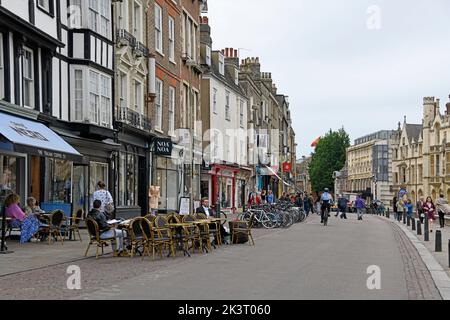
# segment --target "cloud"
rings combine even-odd
[[[449,2],[445,0],[424,1],[386,0],[371,1],[361,0],[334,1],[330,0],[211,0],[209,4],[214,49],[229,47],[250,49],[252,51],[240,50],[241,56],[259,56],[262,63],[262,70],[271,72],[280,92],[289,96],[293,117],[293,123],[299,148],[299,155],[311,152],[310,144],[318,136],[323,134],[330,128],[337,129],[344,126],[353,139],[381,129],[395,129],[398,121],[402,121],[405,114],[410,122],[421,123],[423,96],[434,96],[445,99],[450,92],[450,29],[448,25]],[[367,28],[367,9],[372,5],[378,5],[381,15],[381,30],[371,30]]]

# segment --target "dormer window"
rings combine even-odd
[[[219,54],[219,73],[222,75],[224,75],[225,71],[224,62],[224,57],[220,52]]]

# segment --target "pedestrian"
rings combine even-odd
[[[299,193],[298,193],[295,199],[295,203],[296,207],[298,207],[302,209],[304,208],[304,201],[301,194]]]
[[[101,201],[100,212],[101,212],[105,215],[107,219],[113,219],[114,217],[114,202],[111,193],[107,190],[106,189],[106,184],[102,181],[97,182],[98,190],[94,192],[92,199],[91,208],[92,210],[93,208],[93,203],[96,199]]]
[[[406,204],[405,205],[407,211],[407,215],[410,219],[411,218],[413,217],[413,205],[411,200],[409,199],[408,199]]]
[[[357,210],[358,220],[363,220],[363,216],[365,207],[365,203],[363,199],[359,196],[357,196],[357,198],[355,202],[355,206]]]
[[[422,196],[417,203],[416,206],[418,216],[421,224],[423,224],[425,216],[423,208],[424,204],[425,204],[424,199]]]
[[[307,217],[308,217],[311,207],[310,204],[310,199],[307,193],[305,193],[303,201],[304,211]]]
[[[343,219],[347,219],[346,213],[347,213],[348,204],[349,200],[345,197],[342,194],[341,196],[338,200],[338,213],[341,212],[340,218]]]
[[[404,200],[400,199],[397,201],[396,210],[397,208],[396,214],[396,218],[398,222],[400,222],[403,215],[404,210],[405,206]]]
[[[264,188],[261,193],[261,199],[262,203],[266,203],[266,191]]]
[[[433,223],[435,219],[435,216],[436,208],[431,197],[427,197],[426,202],[423,208],[426,215],[426,217],[425,218],[429,220],[429,228],[430,232],[433,232]]]
[[[397,219],[397,213],[398,209],[397,205],[398,201],[397,197],[394,197],[393,200],[393,205],[394,219]]]
[[[268,192],[267,199],[267,203],[272,205],[274,202],[274,196],[272,190],[269,190]]]
[[[444,228],[445,226],[445,216],[448,212],[449,214],[449,206],[448,202],[445,198],[443,194],[440,194],[440,196],[438,200],[436,202],[436,207],[439,217],[440,228]]]
[[[320,198],[319,196],[316,200],[315,206],[316,208],[316,214],[319,215],[321,214],[321,207]]]

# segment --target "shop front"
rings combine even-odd
[[[68,216],[72,211],[74,163],[83,161],[83,156],[56,133],[40,122],[11,115],[4,113],[0,113],[1,120],[0,127],[0,204],[4,203],[5,198],[12,193],[18,194],[21,199],[21,204],[25,204],[26,197],[33,196],[40,204],[43,209],[56,207],[64,210]]]

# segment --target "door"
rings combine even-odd
[[[87,180],[88,182],[87,175],[88,167],[84,165],[74,165],[73,172],[73,212],[77,212],[79,209],[83,209],[87,215],[89,208],[89,204],[87,191],[88,189]]]

